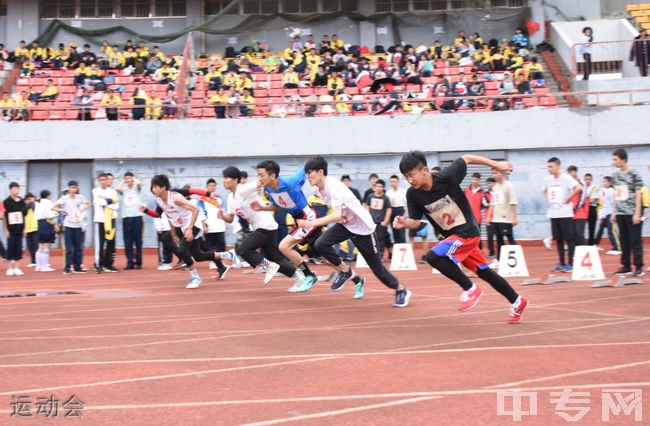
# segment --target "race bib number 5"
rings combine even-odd
[[[449,230],[461,225],[467,224],[465,218],[462,212],[456,203],[448,196],[439,200],[426,206],[427,211],[431,218],[439,225],[442,230]]]
[[[283,208],[288,209],[292,209],[296,207],[296,205],[287,192],[282,192],[278,193],[269,193],[273,200],[275,204]]]

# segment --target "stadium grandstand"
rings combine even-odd
[[[28,418],[81,417],[90,424],[352,424],[465,425],[531,421],[542,424],[642,422],[642,395],[650,395],[647,330],[649,286],[643,285],[650,238],[650,0],[0,0],[0,342],[0,417],[19,422]],[[592,408],[569,417],[567,404],[590,391]],[[514,331],[504,331],[505,323],[523,323]]]

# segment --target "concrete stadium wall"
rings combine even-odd
[[[299,169],[309,157],[317,154],[328,156],[332,176],[351,175],[358,189],[365,190],[367,174],[374,172],[385,178],[398,173],[399,158],[403,152],[413,149],[427,151],[431,164],[437,164],[442,153],[447,157],[467,152],[504,151],[507,159],[515,164],[515,173],[511,178],[519,192],[521,218],[515,236],[525,239],[542,238],[549,233],[545,202],[539,191],[545,173],[546,158],[559,155],[564,165],[577,164],[581,175],[590,171],[600,183],[602,176],[612,173],[610,156],[614,147],[624,146],[629,150],[632,166],[640,171],[648,185],[650,180],[646,165],[650,160],[650,127],[647,122],[650,105],[609,109],[518,111],[487,113],[418,116],[317,118],[307,119],[201,120],[150,122],[54,122],[4,123],[0,135],[0,197],[7,197],[9,181],[17,181],[24,186],[30,179],[28,173],[30,160],[61,162],[82,159],[92,161],[93,174],[108,170],[118,177],[131,170],[147,183],[157,172],[170,175],[174,184],[203,185],[208,177],[220,178],[223,167],[236,165],[254,175],[254,165],[264,158],[277,158],[286,174]],[[147,245],[155,244],[153,229],[148,223],[146,234]],[[25,188],[35,193],[44,188]],[[650,235],[650,226],[646,225],[645,233]],[[147,202],[154,199],[147,193]]]

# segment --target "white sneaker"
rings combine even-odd
[[[492,269],[497,269],[499,268],[499,264],[498,260],[494,259],[489,265],[489,268]]]
[[[288,292],[299,292],[305,277],[304,273],[300,270],[297,269],[293,276],[292,275],[293,285],[288,290]]]
[[[605,253],[608,255],[621,255],[621,251],[615,250],[610,250]]]
[[[6,275],[9,276],[14,276],[15,274],[14,270],[13,268],[9,268],[8,270],[7,268]]]
[[[198,277],[191,277],[187,286],[186,285],[186,289],[195,289],[199,287],[202,282],[202,280],[201,278],[197,276]]]
[[[53,272],[56,270],[52,268],[48,266],[48,267],[41,268],[39,271],[40,272]]]
[[[217,265],[213,262],[211,262],[209,266],[210,271],[211,270],[215,270],[218,269]]]
[[[24,272],[19,268],[15,268],[14,271],[14,275],[17,276],[23,276],[24,274]]]
[[[31,268],[36,266],[36,264],[34,263],[30,263],[26,265],[27,268]]]
[[[552,246],[552,239],[551,237],[547,237],[543,239],[543,242],[544,246],[547,250],[551,250]]]
[[[157,270],[162,271],[166,271],[174,269],[172,268],[174,267],[170,264],[163,263],[158,266]]]
[[[278,271],[280,267],[280,265],[274,262],[270,262],[267,270],[265,274],[264,283],[264,285],[266,285],[273,279],[275,275]]]
[[[227,251],[232,255],[232,261],[231,259],[232,264],[231,266],[238,269],[242,267],[243,263],[247,263],[241,259],[236,253],[234,249],[231,249]]]

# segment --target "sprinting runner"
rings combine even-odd
[[[511,303],[510,315],[507,320],[511,323],[520,322],[528,302],[524,297],[519,296],[506,280],[490,269],[487,261],[478,245],[480,237],[478,226],[468,201],[460,186],[467,172],[467,164],[479,164],[488,166],[505,173],[512,172],[512,164],[505,162],[497,162],[480,156],[464,155],[440,172],[432,174],[427,167],[427,160],[421,151],[413,151],[401,157],[400,170],[410,184],[407,194],[407,204],[408,216],[395,217],[394,224],[396,228],[416,229],[420,227],[420,219],[424,213],[437,232],[445,237],[429,251],[426,257],[428,263],[448,278],[459,284],[463,289],[459,311],[469,310],[477,304],[483,292],[476,284],[472,283],[457,265],[461,263],[488,283]]]
[[[303,169],[298,170],[295,174],[289,177],[280,177],[280,166],[274,160],[265,160],[257,165],[257,170],[259,181],[268,195],[272,205],[263,207],[259,201],[252,202],[251,207],[255,210],[267,210],[272,211],[276,208],[284,209],[295,219],[313,220],[317,218],[315,211],[310,207],[304,194],[302,188],[306,180],[305,174]],[[309,267],[300,254],[294,248],[297,244],[307,241],[312,245],[321,234],[321,227],[305,228],[297,227],[293,232],[285,237],[279,244],[279,249],[283,255],[289,259],[293,265],[303,272],[305,278],[299,288],[289,290],[299,292],[308,291],[318,279],[317,275],[311,271]]]
[[[278,225],[270,211],[256,210],[250,206],[254,203],[259,203],[261,199],[258,193],[259,182],[255,181],[244,184],[240,183],[242,173],[236,167],[230,166],[223,170],[223,185],[225,189],[231,192],[228,196],[226,204],[226,211],[222,219],[231,224],[237,216],[243,219],[249,224],[251,232],[247,234],[237,248],[237,255],[240,256],[254,268],[261,264],[266,268],[264,284],[268,283],[278,271],[284,275],[293,279],[294,284],[288,291],[294,291],[299,288],[305,278],[304,274],[279,252],[277,237]],[[257,250],[261,248],[268,259]]]
[[[407,307],[412,293],[400,284],[397,278],[388,271],[383,264],[375,232],[376,226],[370,214],[362,205],[349,188],[339,180],[328,176],[328,163],[323,157],[314,157],[305,164],[304,171],[310,184],[314,187],[315,192],[326,204],[332,208],[332,212],[323,217],[309,220],[298,219],[297,224],[302,229],[311,229],[334,223],[315,242],[315,250],[324,257],[339,271],[331,287],[332,292],[341,290],[347,281],[351,279],[355,284],[355,290],[354,299],[361,299],[364,294],[364,278],[356,275],[349,264],[344,263],[333,247],[346,240],[352,240],[359,251],[377,278],[385,285],[395,291],[394,307]]]
[[[203,281],[193,264],[193,259],[197,261],[213,261],[219,259],[233,259],[233,254],[228,252],[220,253],[201,250],[202,228],[197,223],[199,212],[198,208],[190,203],[184,196],[177,192],[170,191],[171,186],[167,175],[155,175],[151,181],[151,192],[156,196],[157,207],[154,211],[149,209],[144,205],[139,206],[142,211],[151,217],[158,218],[163,212],[168,216],[170,223],[173,228],[171,235],[173,241],[179,248],[178,254],[186,264],[190,271],[190,278],[186,288],[191,289],[198,288]]]

